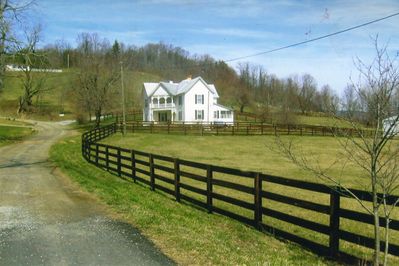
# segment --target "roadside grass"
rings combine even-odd
[[[279,176],[315,182],[321,181],[304,170],[299,169],[277,151],[275,138],[271,136],[188,136],[153,134],[128,134],[123,137],[118,133],[102,141],[105,143],[126,148],[210,164],[250,171],[256,171]],[[342,153],[337,139],[332,137],[301,137],[297,136],[284,138],[286,140],[290,139],[301,147],[302,154],[312,155],[310,160],[316,167],[329,168],[336,158],[347,158]],[[339,161],[327,171],[334,176],[340,176],[340,182],[348,187],[366,190],[367,174],[356,166],[347,161]],[[325,205],[329,205],[329,195],[297,189],[274,184],[266,183],[263,188],[268,191]],[[329,226],[329,219],[327,215],[264,199],[263,205],[278,211]],[[268,217],[264,216],[264,221],[268,224],[322,244],[328,244],[328,236],[317,234],[309,230]],[[373,229],[371,225],[360,223],[342,218],[340,228],[349,231],[373,238]],[[364,259],[371,259],[372,251],[344,241],[340,241],[340,249]],[[215,187],[214,192],[252,203],[254,197],[248,194],[220,187]],[[251,219],[254,212],[216,200],[215,206],[230,210]],[[213,178],[237,183],[248,186],[253,187],[253,181],[233,176],[219,174]],[[351,210],[365,212],[355,200],[341,198],[341,207]],[[200,189],[206,189],[205,184],[186,178],[182,178],[182,182]],[[391,230],[390,243],[399,244],[399,232]],[[198,200],[205,202],[203,197],[185,190],[185,194]],[[203,171],[191,168],[181,170],[205,176]],[[173,174],[157,170],[159,174],[173,180]],[[155,162],[173,169],[173,164]],[[173,190],[173,186],[157,180],[163,185]],[[391,261],[399,262],[398,258],[392,256]],[[398,220],[399,216],[397,211],[393,218]],[[148,171],[145,167],[141,168]]]
[[[20,141],[34,133],[34,131],[32,128],[24,126],[25,127],[17,126],[13,126],[12,123],[8,122],[5,124],[2,123],[2,120],[0,120],[0,147],[8,144],[13,143]],[[21,125],[18,122],[17,125]]]
[[[116,212],[135,226],[145,235],[149,237],[167,255],[182,265],[319,265],[333,264],[293,244],[279,241],[272,237],[264,234],[233,220],[217,215],[211,215],[188,204],[177,203],[171,197],[159,192],[151,192],[148,187],[125,180],[87,163],[81,156],[80,137],[74,137],[61,141],[53,146],[50,152],[50,157],[61,169],[66,174],[88,191],[93,193],[106,203]]]

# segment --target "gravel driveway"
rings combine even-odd
[[[158,250],[134,228],[130,225],[112,218],[107,213],[104,207],[89,195],[82,192],[66,178],[59,174],[55,173],[54,168],[48,161],[49,148],[53,143],[66,134],[62,123],[40,122],[36,125],[39,133],[28,140],[21,143],[0,148],[0,265],[170,265],[174,263]]]

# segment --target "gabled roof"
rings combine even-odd
[[[176,95],[183,94],[187,92],[199,81],[201,81],[214,95],[214,97],[218,98],[219,96],[214,85],[212,84],[207,84],[201,77],[197,77],[193,79],[187,79],[183,80],[179,83],[162,82],[158,83],[144,83],[144,88],[148,96],[149,97],[153,95],[160,85],[161,86],[169,93],[169,94],[174,96]]]

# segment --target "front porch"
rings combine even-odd
[[[150,119],[156,123],[160,123],[173,122],[176,120],[176,112],[171,110],[160,110],[158,111],[152,111],[152,119]]]

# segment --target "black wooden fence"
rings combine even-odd
[[[356,136],[360,133],[354,129],[348,128],[318,126],[302,125],[291,125],[269,124],[261,122],[245,122],[223,123],[209,123],[187,122],[171,122],[160,123],[137,121],[131,121],[126,123],[126,130],[133,133],[136,132],[191,135],[271,135],[287,135],[310,136]],[[369,135],[373,132],[369,130],[364,130],[361,133],[364,137]]]
[[[346,193],[340,192],[338,188],[330,187],[320,184],[285,178],[255,172],[251,172],[190,161],[97,143],[118,130],[117,123],[87,132],[82,135],[82,155],[88,162],[120,176],[129,178],[135,182],[141,182],[150,186],[151,190],[159,190],[171,195],[179,202],[182,200],[201,207],[211,213],[218,213],[232,218],[283,239],[298,243],[321,255],[342,260],[349,263],[357,263],[365,250],[360,247],[374,248],[374,241],[371,236],[361,235],[367,231],[366,227],[373,224],[373,216],[362,212],[348,209],[343,206],[342,201],[354,200]],[[305,236],[281,226],[281,222],[300,227],[312,232]],[[359,198],[367,202],[371,202],[372,198],[369,192],[353,189],[352,192]],[[398,238],[393,236],[389,249],[390,254],[399,256]],[[342,227],[344,221],[356,222],[361,231],[355,232]],[[326,218],[324,223],[299,214],[308,211]],[[299,208],[300,213],[276,210],[275,204],[284,204],[292,209]],[[294,189],[290,195],[272,191],[273,186],[281,186],[285,190]],[[393,234],[399,232],[399,221],[391,219],[390,226]],[[342,246],[346,243],[353,243],[354,248],[342,250]],[[386,201],[392,205],[399,198],[390,196]],[[300,198],[300,191],[305,191],[306,199]],[[315,199],[320,199],[321,203],[311,198],[312,193],[316,193]],[[380,225],[385,226],[385,219],[380,217]],[[381,240],[381,251],[385,243]]]

